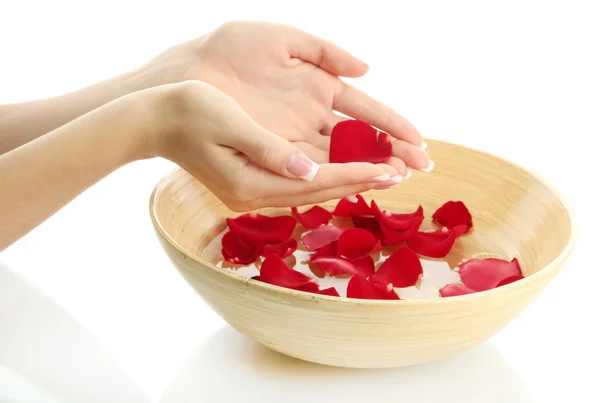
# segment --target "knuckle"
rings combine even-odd
[[[264,139],[258,138],[255,143],[253,151],[255,162],[260,163],[258,164],[263,164],[267,163],[270,159],[272,152],[273,145]]]

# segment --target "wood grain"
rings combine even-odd
[[[342,299],[297,292],[249,280],[218,268],[199,257],[203,249],[225,227],[224,218],[239,215],[230,211],[200,183],[180,169],[159,182],[150,199],[150,214],[162,246],[178,270],[204,300],[233,327],[258,342],[284,354],[316,363],[344,367],[377,368],[412,365],[435,360],[485,341],[501,329],[524,310],[557,274],[575,247],[577,236],[572,211],[562,196],[541,178],[510,162],[483,152],[444,142],[428,140],[430,157],[436,162],[436,169],[430,173],[415,172],[412,178],[389,190],[366,192],[365,198],[375,198],[381,207],[395,211],[411,211],[421,203],[428,217],[447,200],[463,200],[474,216],[474,231],[457,242],[450,258],[458,263],[461,259],[482,253],[490,253],[508,258],[518,257],[527,278],[497,289],[454,298],[402,301],[382,301]],[[265,214],[289,214],[289,210],[268,209],[259,211]],[[332,208],[338,201],[331,201],[324,204]]]

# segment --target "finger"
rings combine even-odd
[[[422,149],[404,141],[392,138],[392,153],[394,157],[403,161],[404,164],[408,167],[427,171],[432,163],[429,158],[428,154]]]
[[[317,163],[320,164],[329,163],[329,151],[322,148],[320,148],[318,144],[313,144],[306,142],[294,142],[293,144],[295,145],[310,158]]]
[[[406,119],[395,112],[388,106],[372,98],[363,92],[347,84],[343,83],[334,97],[333,109],[338,111],[344,114],[363,121],[388,133],[392,136],[410,143],[419,147],[423,141],[421,136],[417,129]]]
[[[294,180],[262,170],[256,167],[250,166],[246,168],[248,173],[252,174],[249,181],[253,183],[257,198],[261,198],[309,193],[313,193],[332,188],[344,186],[372,184],[377,185],[385,182],[389,180],[394,172],[394,169],[384,164],[380,165],[365,163],[357,163],[329,164],[322,164],[314,180],[310,182]]]
[[[404,179],[408,179],[410,176],[406,177],[409,169],[406,165],[404,161],[396,157],[391,157],[386,161],[386,165],[390,166],[395,172],[395,173],[390,175],[394,176],[397,175],[401,175]]]
[[[253,129],[241,134],[237,131],[232,132],[231,135],[224,137],[223,145],[233,148],[239,151],[249,158],[251,162],[261,167],[288,178],[298,179],[299,178],[309,182],[313,180],[319,169],[319,165],[315,162],[292,143],[282,137],[268,131],[257,125]]]
[[[347,117],[343,117],[333,113],[326,119],[325,120],[323,126],[320,131],[321,134],[327,136],[331,136],[332,131],[336,124],[340,122],[348,119]]]
[[[312,145],[320,149],[328,155],[329,154],[330,146],[330,138],[331,137],[322,135],[319,133],[315,133],[314,136],[309,137],[309,141],[310,141]]]
[[[315,65],[335,76],[340,76],[356,78],[364,75],[368,69],[368,65],[333,43],[293,27],[288,27],[290,33],[288,51],[291,56]]]

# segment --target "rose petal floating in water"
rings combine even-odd
[[[472,216],[468,209],[462,201],[448,201],[435,211],[431,218],[444,227],[452,229],[459,226],[465,226],[465,228],[461,228],[455,231],[457,236],[460,236],[472,229],[473,225]]]
[[[475,291],[461,284],[448,284],[442,288],[439,292],[442,297],[450,297],[457,296],[474,293]]]
[[[452,229],[445,228],[445,227],[439,230],[430,232],[417,232],[406,241],[407,245],[415,252],[423,256],[438,258],[445,257],[450,251],[456,240],[456,234]]]
[[[303,236],[301,241],[308,251],[313,251],[317,250],[330,243],[338,241],[339,238],[344,231],[344,229],[336,226],[330,225],[326,225],[328,226],[323,226],[311,231]]]
[[[332,218],[332,214],[327,210],[322,207],[318,206],[313,206],[312,208],[301,214],[296,207],[292,207],[292,211],[298,220],[305,228],[310,229],[315,229],[330,222]]]
[[[339,256],[331,256],[329,257],[321,257],[311,260],[311,263],[315,264],[325,273],[330,276],[345,275],[357,275],[363,277],[368,277],[374,274],[375,266],[372,256],[366,256],[362,258],[351,261]]]
[[[400,300],[400,299],[394,290],[391,284],[386,285],[376,284],[360,276],[354,276],[349,281],[346,294],[348,298],[370,299],[393,300]]]
[[[258,248],[255,246],[246,244],[242,239],[240,232],[228,231],[223,237],[221,241],[222,247],[222,253],[225,261],[237,264],[249,264],[253,262],[258,258],[259,254]]]
[[[333,212],[333,216],[342,217],[365,216],[372,216],[373,213],[361,194],[357,194],[355,197],[359,200],[355,203],[353,203],[345,199],[341,199],[336,206]]]
[[[374,283],[381,284],[387,284],[391,283],[393,287],[400,288],[414,286],[423,272],[421,262],[417,254],[406,246],[401,246],[392,253],[383,263],[371,278]]]
[[[475,291],[485,291],[506,284],[523,278],[520,266],[518,260],[515,258],[510,261],[494,258],[488,258],[484,259],[470,259],[460,264],[458,272],[464,285]]]
[[[273,244],[285,242],[291,237],[296,225],[296,219],[288,215],[272,217],[254,213],[248,213],[235,218],[227,218],[226,220],[228,225],[231,230],[240,233],[245,243],[257,246],[267,244]]]
[[[369,231],[358,228],[348,228],[340,236],[338,240],[338,255],[350,260],[359,259],[369,255],[373,252],[377,244],[377,240]]]
[[[263,246],[260,255],[266,257],[271,254],[274,254],[278,256],[283,259],[291,255],[297,248],[298,244],[296,240],[292,238],[282,243],[274,244],[267,245]]]

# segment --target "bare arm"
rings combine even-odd
[[[4,249],[60,209],[81,192],[108,174],[137,157],[137,143],[144,129],[142,108],[126,97],[102,107],[20,147],[0,156],[0,251]]]
[[[144,85],[144,74],[141,70],[122,75],[71,93],[51,98],[16,104],[0,105],[0,155],[8,152],[41,136],[105,104],[124,95],[141,89]]]

